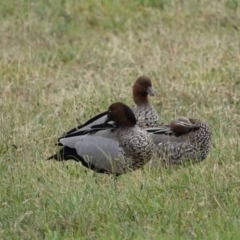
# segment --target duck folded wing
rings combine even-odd
[[[79,131],[81,135],[85,130],[87,130],[91,129],[92,126],[103,123],[106,121],[107,117],[107,111],[106,111],[97,115],[90,119],[86,122],[83,124],[73,128],[65,133],[60,137],[57,139],[60,140],[61,138],[73,136],[78,134]]]
[[[99,124],[93,125],[88,128],[80,128],[76,131],[72,131],[72,132],[66,135],[64,135],[58,138],[58,142],[60,142],[61,139],[66,138],[70,138],[72,137],[85,135],[90,134],[97,134],[101,136],[103,135],[107,137],[111,138],[112,136],[111,132],[114,132],[117,128],[116,124],[114,123],[101,123]]]
[[[120,169],[112,169],[117,167],[114,160],[118,158],[121,150],[119,146],[118,142],[105,137],[93,135],[85,135],[87,136],[82,136],[70,138],[61,139],[62,145],[75,149],[77,156],[74,157],[74,159],[80,157],[84,166],[90,166],[90,168],[98,171],[99,172],[118,172]]]
[[[162,127],[163,128],[157,128],[153,130],[151,129],[146,129],[147,131],[150,135],[153,140],[153,142],[157,145],[160,143],[181,143],[187,141],[189,137],[187,134],[180,134],[176,133],[169,128],[167,126],[166,128]]]

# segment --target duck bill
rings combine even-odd
[[[152,88],[153,87],[148,87],[146,91],[150,96],[154,96],[154,92]]]

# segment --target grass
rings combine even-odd
[[[0,181],[0,239],[240,239],[240,213],[240,154],[239,141],[240,127],[239,123],[240,105],[240,12],[238,0],[212,1],[167,1],[144,0],[124,1],[97,0],[65,1],[49,0],[35,1],[13,0],[0,2],[1,37],[0,66]],[[45,160],[48,156],[56,151],[54,144],[59,135],[77,124],[76,118],[83,122],[101,111],[105,111],[112,101],[121,101],[133,106],[131,91],[132,82],[141,74],[151,77],[156,95],[151,100],[161,117],[161,122],[167,122],[176,117],[182,115],[204,119],[211,125],[213,132],[213,145],[211,153],[207,159],[200,164],[164,169],[153,169],[147,164],[143,170],[121,176],[115,183],[114,178],[87,171],[80,165],[71,161],[63,163]]]

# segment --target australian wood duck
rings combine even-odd
[[[174,164],[181,164],[185,160],[190,160],[194,163],[200,162],[206,158],[210,151],[211,145],[211,141],[212,133],[210,128],[208,124],[198,119],[189,118],[183,117],[179,117],[168,125],[163,125],[158,129],[156,128],[152,130],[148,129],[147,130],[150,134],[156,146],[157,157],[155,161],[159,161],[159,159],[165,163]]]
[[[140,127],[144,128],[149,127],[155,127],[159,126],[159,118],[157,113],[155,109],[151,104],[148,99],[148,95],[153,96],[154,96],[154,93],[152,89],[152,85],[151,81],[148,77],[142,76],[135,81],[133,88],[133,100],[137,107],[133,109],[133,111],[137,119],[137,123]]]
[[[140,168],[150,160],[155,147],[149,134],[136,125],[137,121],[133,112],[127,105],[118,102],[111,105],[106,113],[107,117],[104,124],[92,126],[92,129],[85,130],[76,132],[71,136],[59,139],[59,145],[64,147],[56,154],[48,158],[50,159],[55,159],[60,161],[72,159],[81,162],[84,166],[97,172],[120,175]],[[113,121],[113,124],[109,124],[110,121]]]

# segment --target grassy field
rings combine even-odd
[[[0,2],[1,38],[0,67],[0,239],[184,239],[240,239],[240,149],[239,145],[240,125],[239,121],[240,111],[240,0],[189,1],[157,0],[87,0],[73,1],[44,0],[38,1],[10,0]],[[152,79],[155,95],[151,100],[165,123],[180,115],[204,119],[211,125],[213,132],[213,143],[211,154],[202,164],[170,168],[153,169],[147,164],[142,171],[138,171],[122,176],[115,182],[113,177],[97,174],[84,169],[81,165],[71,161],[62,163],[44,160],[58,149],[54,145],[58,136],[67,130],[106,109],[113,101],[122,101],[132,106],[131,89],[133,83],[139,75],[146,75]]]

